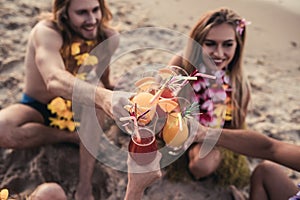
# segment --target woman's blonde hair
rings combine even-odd
[[[198,22],[192,30],[190,34],[190,38],[198,43],[202,45],[209,31],[214,27],[218,25],[226,23],[232,26],[236,33],[236,37],[237,45],[234,57],[227,67],[230,73],[230,77],[232,89],[233,89],[232,93],[233,115],[233,119],[231,123],[232,128],[242,128],[244,124],[247,111],[248,104],[250,100],[250,87],[247,78],[244,74],[242,64],[242,60],[245,40],[246,34],[246,26],[243,25],[244,20],[236,13],[230,9],[226,8],[221,8],[216,10],[210,11],[206,13],[200,18]],[[193,69],[195,69],[195,63],[192,64],[184,59],[183,64],[187,71],[192,72]],[[191,52],[195,49],[200,49],[198,48],[193,48],[196,46],[192,45],[188,50],[195,58],[195,52]],[[196,54],[198,58],[196,59],[203,59],[198,56],[202,57],[202,50],[198,51]]]

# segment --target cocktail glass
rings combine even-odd
[[[192,111],[191,105],[189,101],[185,98],[181,97],[176,97],[176,101],[178,102],[178,106],[172,111],[168,113],[167,119],[164,128],[163,128],[161,136],[166,145],[167,148],[170,148],[169,154],[173,155],[177,155],[184,150],[187,145],[190,145],[190,137],[192,136],[190,133],[190,129],[192,124],[190,123],[193,118],[191,112],[194,112],[194,110]]]
[[[129,153],[133,160],[135,160],[137,164],[141,165],[145,165],[151,163],[155,158],[157,151],[157,145],[155,137],[155,133],[151,130],[147,128],[143,127],[138,127],[135,132],[131,135],[131,139],[129,143],[128,148]]]

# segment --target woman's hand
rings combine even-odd
[[[194,139],[194,142],[198,143],[202,143],[204,140],[208,132],[209,127],[203,126],[201,123],[197,122],[198,123],[198,127],[197,132]]]

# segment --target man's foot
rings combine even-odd
[[[75,200],[94,200],[93,194],[92,193],[92,189],[91,189],[84,187],[80,187],[78,186],[76,191],[75,194]]]

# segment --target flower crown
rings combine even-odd
[[[242,35],[244,30],[245,30],[246,25],[250,25],[251,23],[250,21],[246,21],[246,19],[244,18],[240,20],[237,20],[236,23],[237,25],[236,30],[239,35]]]

